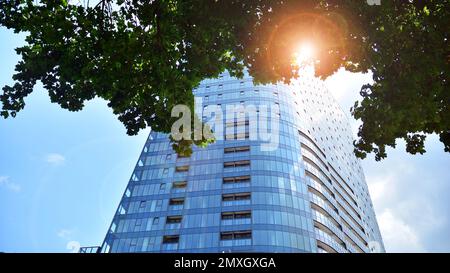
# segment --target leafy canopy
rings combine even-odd
[[[148,126],[157,131],[169,132],[174,119],[170,114],[172,107],[178,104],[185,104],[192,108],[194,103],[192,91],[203,79],[216,77],[226,69],[234,76],[241,77],[245,66],[256,83],[288,82],[297,76],[292,58],[296,45],[306,39],[317,45],[316,75],[325,78],[341,67],[353,72],[372,72],[374,82],[361,88],[362,99],[351,110],[354,117],[363,121],[355,146],[355,154],[362,158],[374,151],[377,160],[386,157],[386,146],[394,146],[397,138],[405,139],[409,153],[423,153],[425,134],[438,133],[446,151],[450,153],[449,69],[450,49],[448,40],[450,8],[449,0],[439,1],[384,1],[378,6],[368,5],[366,1],[338,0],[319,1],[277,0],[100,0],[96,2],[59,0],[47,1],[19,0],[0,0],[0,24],[17,32],[25,32],[27,45],[16,49],[23,59],[16,65],[15,85],[3,87],[1,116],[14,117],[25,105],[25,97],[32,92],[37,81],[41,81],[53,102],[70,111],[80,111],[87,101],[97,97],[105,99],[131,135]],[[173,143],[177,151],[189,154],[191,145],[206,145],[211,139]]]

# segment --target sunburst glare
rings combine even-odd
[[[313,45],[310,43],[302,43],[296,50],[294,53],[294,62],[296,65],[300,65],[309,63],[314,60],[315,51]]]

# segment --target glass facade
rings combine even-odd
[[[101,248],[101,252],[369,252],[378,246],[378,250],[384,251],[380,234],[360,163],[354,156],[349,122],[322,82],[312,77],[305,77],[289,85],[282,84],[255,86],[248,74],[242,79],[231,78],[226,72],[217,79],[206,80],[193,92],[201,101],[203,110],[215,105],[223,109],[227,105],[255,106],[257,110],[263,105],[277,105],[278,128],[269,126],[276,137],[276,149],[264,149],[260,147],[268,140],[251,138],[252,119],[247,117],[242,121],[223,115],[224,127],[234,127],[236,133],[230,136],[227,130],[224,137],[205,148],[194,147],[191,157],[180,157],[172,150],[168,135],[156,132],[150,134],[126,189]],[[256,116],[269,115],[263,111],[256,111]],[[271,119],[276,114],[270,113]]]

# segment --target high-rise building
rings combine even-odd
[[[224,114],[214,116],[223,122],[223,133],[217,125],[214,131],[226,136],[205,148],[194,147],[190,157],[180,157],[172,150],[168,135],[155,132],[151,133],[144,147],[101,248],[101,252],[356,252],[385,251],[360,162],[353,154],[352,136],[350,126],[346,116],[322,82],[306,75],[291,84],[253,85],[252,78],[247,75],[242,79],[231,78],[228,73],[224,73],[218,79],[204,80],[194,93],[201,101],[204,121],[209,119],[204,114],[208,108],[223,109]],[[251,112],[240,119],[230,119],[225,108],[230,105],[242,106]],[[264,116],[271,120],[266,127],[268,134],[261,133],[261,121]],[[275,106],[279,111],[265,111],[264,106]],[[235,132],[229,133],[230,128]]]

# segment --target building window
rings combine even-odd
[[[251,235],[252,235],[251,231],[243,231],[241,232],[235,232],[233,233],[234,237],[234,239],[251,239]]]
[[[240,146],[236,147],[230,147],[224,148],[224,153],[232,153],[245,152],[250,151],[250,146]]]
[[[159,224],[159,217],[155,217],[153,220],[153,225]]]
[[[220,240],[232,240],[233,238],[233,233],[231,232],[221,232],[220,236]]]
[[[187,165],[183,165],[185,166],[177,166],[176,168],[176,172],[187,172],[189,170],[189,166]]]
[[[136,227],[140,227],[142,224],[142,219],[136,219],[135,226]]]
[[[299,129],[298,132],[300,136],[301,136],[313,144],[315,148],[319,151],[324,158],[326,158],[326,156],[318,146],[313,139],[312,139],[307,135],[301,131]],[[310,133],[309,129],[308,132],[309,133]]]
[[[167,154],[166,156],[166,160],[171,160],[172,156],[172,154]]]
[[[171,198],[169,202],[169,205],[174,206],[184,205],[184,198]]]
[[[250,166],[250,161],[248,160],[242,160],[240,161],[236,161],[224,162],[224,167],[227,168],[237,167]]]
[[[178,243],[179,241],[179,235],[165,235],[167,236],[163,236],[163,244],[171,244]]]
[[[244,95],[244,91],[240,91],[240,95],[243,96]]]
[[[249,124],[249,120],[247,119],[243,120],[228,122],[226,123],[226,127],[233,127],[244,126],[248,126]]]
[[[220,240],[234,240],[247,239],[251,239],[252,235],[252,232],[249,230],[245,230],[247,231],[239,231],[225,232],[221,232],[220,236]]]
[[[234,215],[233,212],[223,212],[221,215],[221,219],[224,220],[230,220],[234,219]]]
[[[227,140],[240,140],[249,139],[249,132],[244,132],[246,133],[242,133],[230,134],[226,135],[225,138]]]
[[[223,180],[223,184],[243,183],[249,183],[250,181],[250,176],[248,175],[244,176],[228,177],[224,177]]]
[[[182,219],[182,216],[180,215],[178,216],[167,216],[166,220],[166,224],[174,224],[181,223]]]
[[[232,194],[223,194],[222,197],[222,201],[231,201],[246,200],[250,200],[251,198],[251,193],[234,193]]]
[[[235,212],[234,214],[234,218],[237,219],[246,219],[251,218],[251,211],[238,211],[240,212]]]
[[[221,217],[222,220],[242,219],[252,218],[251,217],[251,211],[237,211],[235,212],[222,212]]]
[[[234,200],[234,195],[232,194],[224,194],[226,195],[222,195],[222,201],[234,201],[235,199]]]
[[[173,182],[172,187],[172,189],[185,189],[187,185],[187,181],[179,181],[177,182]]]
[[[235,199],[236,201],[241,200],[250,200],[251,196],[251,194],[249,193],[244,193],[242,194],[235,194]]]

